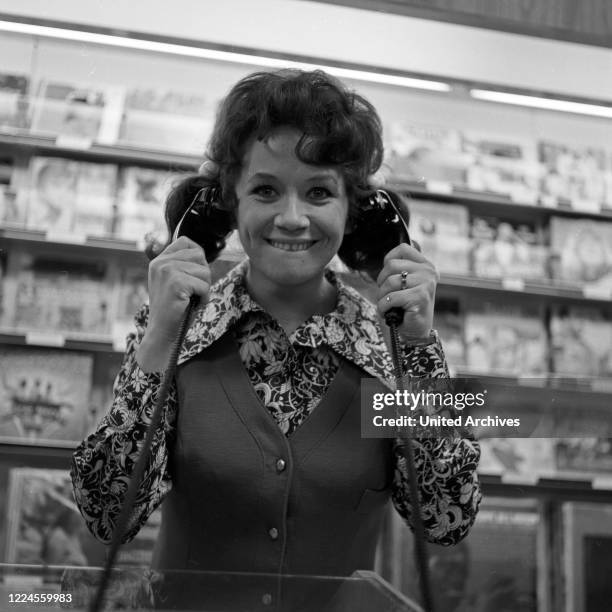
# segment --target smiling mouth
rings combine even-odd
[[[310,241],[290,242],[271,240],[267,239],[268,244],[269,244],[275,248],[287,251],[295,252],[304,251],[308,249],[314,245],[317,242],[313,240]]]

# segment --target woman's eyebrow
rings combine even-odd
[[[277,177],[273,174],[265,172],[258,172],[249,177],[248,181],[258,180],[262,179],[267,180],[276,180]]]
[[[338,184],[338,181],[335,175],[331,173],[320,173],[307,178],[305,182],[315,182],[329,180],[333,182],[334,184]]]

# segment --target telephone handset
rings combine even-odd
[[[233,229],[235,224],[233,212],[223,207],[221,203],[221,188],[217,185],[212,185],[199,190],[179,220],[173,233],[172,241],[183,235],[197,242],[204,250],[206,258],[209,263],[215,260],[225,245],[225,241]]]

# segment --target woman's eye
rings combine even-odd
[[[329,198],[333,196],[332,192],[328,189],[324,187],[313,187],[309,192],[309,197],[316,200],[321,200]]]
[[[268,185],[262,185],[254,188],[252,193],[263,198],[271,198],[276,195],[276,191],[272,186]]]

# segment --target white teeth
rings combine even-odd
[[[302,251],[306,250],[311,247],[314,243],[314,241],[303,243],[291,243],[272,241],[268,241],[273,247],[288,251]]]

